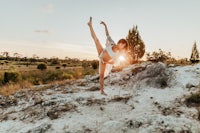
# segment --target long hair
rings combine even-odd
[[[121,39],[117,42],[120,43],[127,44],[124,46],[124,50],[128,51],[129,45],[127,40],[122,38],[123,39]]]

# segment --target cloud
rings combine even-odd
[[[47,14],[50,14],[54,12],[55,10],[55,8],[53,4],[51,3],[47,3],[49,4],[42,5],[41,9],[43,10],[41,11]]]
[[[49,30],[36,30],[33,32],[42,33],[49,33]]]
[[[35,33],[39,33],[49,35],[53,33],[54,33],[53,30],[46,29],[42,30],[38,29],[40,30],[34,30]]]

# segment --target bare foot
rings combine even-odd
[[[102,92],[101,93],[101,94],[107,96],[107,95],[104,91]]]
[[[88,23],[87,22],[88,26],[90,26],[92,25],[92,17],[90,17],[90,19]]]

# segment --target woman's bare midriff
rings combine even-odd
[[[107,62],[112,59],[108,53],[109,52],[105,51],[104,52],[102,57],[105,62]]]

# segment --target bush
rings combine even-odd
[[[169,52],[167,53],[163,51],[160,49],[159,48],[159,52],[155,52],[155,50],[152,54],[148,53],[145,55],[147,55],[146,59],[147,57],[147,61],[158,62],[165,62],[170,59],[171,59],[171,53]]]
[[[60,69],[60,67],[58,66],[54,69]]]
[[[173,64],[177,66],[178,65],[184,66],[185,65],[190,65],[190,63],[187,58],[177,59],[172,58],[172,59],[166,61],[166,64]]]
[[[98,63],[100,62],[96,61],[92,61],[92,63],[91,64],[93,69],[97,69],[99,64]]]
[[[45,72],[41,78],[42,83],[50,83],[48,82],[63,80],[68,79],[72,79],[75,77],[73,76],[77,76],[73,73],[71,73],[67,71],[57,70],[58,71],[52,70]]]
[[[84,75],[93,75],[97,73],[98,72],[94,69],[87,67],[89,68],[86,68],[82,69],[82,70],[81,74]]]
[[[47,69],[47,65],[43,63],[42,63],[38,65],[37,68],[38,69],[43,70]]]
[[[87,61],[83,61],[82,63],[82,67],[85,68],[89,67],[90,65]]]
[[[65,69],[67,66],[67,64],[62,64],[62,65]]]
[[[10,83],[14,82],[14,83],[18,82],[21,78],[21,75],[17,72],[5,72],[4,74],[4,78],[3,82],[6,83]]]
[[[189,103],[193,103],[200,104],[200,93],[193,94],[192,92],[191,96],[186,99],[186,102]]]
[[[52,65],[60,65],[61,63],[59,59],[55,58],[56,59],[52,59],[51,64]]]
[[[62,78],[65,79],[73,79],[74,78],[73,75],[67,73],[63,73]]]
[[[0,86],[4,85],[3,84],[4,78],[4,73],[2,72],[0,72]]]

